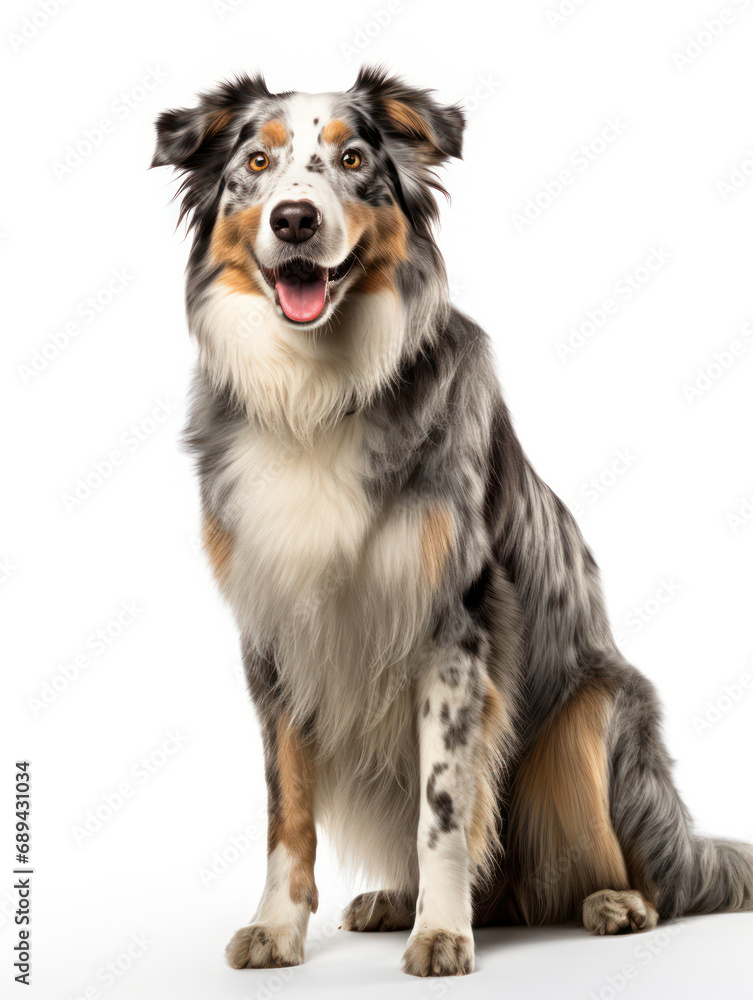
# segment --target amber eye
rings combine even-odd
[[[357,169],[361,164],[361,157],[355,150],[349,149],[343,153],[341,160],[343,166],[349,169]]]
[[[260,172],[266,169],[269,164],[269,160],[266,154],[262,152],[257,152],[252,155],[248,164],[250,169],[255,172]]]

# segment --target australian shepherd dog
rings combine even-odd
[[[596,563],[568,509],[537,475],[522,450],[501,394],[486,333],[450,303],[445,268],[434,238],[436,166],[461,154],[463,114],[378,69],[363,69],[350,91],[330,94],[271,93],[260,77],[241,76],[201,95],[194,108],[165,111],[158,119],[154,165],[170,165],[182,173],[182,209],[195,233],[187,271],[187,313],[199,351],[187,440],[199,467],[206,549],[219,585],[238,622],[248,683],[263,729],[268,805],[268,874],[258,910],[227,946],[227,961],[237,969],[300,964],[309,916],[318,907],[314,868],[318,829],[326,831],[342,859],[380,888],[356,897],[345,910],[342,926],[353,931],[411,929],[402,968],[418,976],[471,973],[474,965],[473,927],[493,923],[539,924],[579,919],[594,935],[645,930],[681,914],[753,908],[753,847],[697,835],[673,783],[654,688],[617,650],[606,615]]]

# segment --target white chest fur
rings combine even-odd
[[[224,494],[222,525],[233,540],[223,589],[233,606],[245,638],[263,651],[272,647],[296,716],[302,720],[316,709],[321,742],[335,749],[351,731],[385,724],[395,697],[409,679],[412,653],[427,627],[432,594],[426,571],[422,534],[426,513],[417,502],[396,501],[379,510],[365,489],[362,462],[363,425],[358,414],[344,419],[308,447],[246,423],[236,433],[226,471],[215,483],[217,498]]]
[[[273,431],[246,424],[237,430],[226,472],[216,484],[218,493],[228,490],[230,499],[224,506],[224,524],[233,538],[228,592],[243,626],[262,638],[272,638],[281,628],[302,617],[305,609],[317,607],[353,567],[371,523],[373,510],[364,490],[359,461],[362,428],[358,416],[346,418],[327,433],[319,434],[309,447],[291,438],[283,438]]]

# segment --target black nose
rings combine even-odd
[[[321,224],[321,215],[314,205],[307,201],[285,201],[275,207],[270,216],[270,224],[273,231],[278,238],[283,241],[296,243],[306,241],[312,237]]]

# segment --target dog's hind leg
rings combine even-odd
[[[414,924],[416,905],[416,894],[403,890],[380,890],[358,894],[348,905],[343,912],[342,925],[343,929],[351,931],[388,931],[410,929]]]
[[[661,920],[687,913],[753,908],[753,846],[695,836],[688,813],[671,779],[671,761],[661,735],[661,716],[652,684],[635,669],[616,658],[611,663],[606,657],[600,665],[600,679],[585,680],[546,723],[521,767],[516,780],[510,818],[510,842],[518,904],[527,923],[553,922],[579,917],[592,933],[605,934],[648,929]]]
[[[614,933],[645,928],[656,925],[656,910],[632,885],[623,853],[610,816],[608,739],[614,708],[613,685],[606,680],[592,678],[584,681],[546,723],[523,762],[516,778],[510,816],[510,846],[518,905],[527,924],[550,923],[581,917],[592,933]]]
[[[584,900],[582,908],[582,918],[584,926],[594,935],[614,934],[630,931],[649,930],[656,926],[659,918],[656,909],[640,892],[632,890],[615,891],[611,890],[600,890],[590,895]]]

